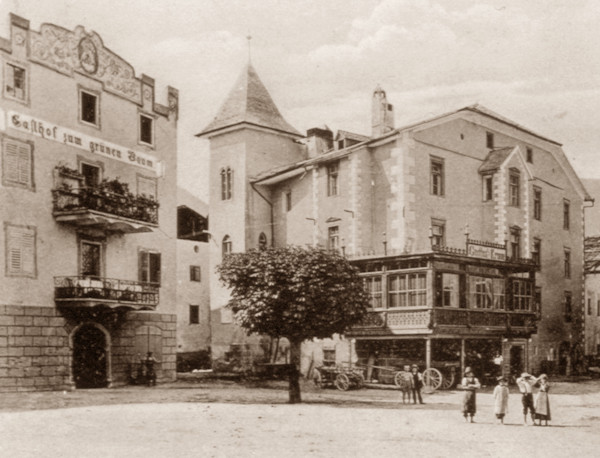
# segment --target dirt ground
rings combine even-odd
[[[478,393],[478,413],[473,424],[465,424],[459,412],[462,393],[458,391],[438,392],[424,396],[425,405],[402,404],[399,391],[366,389],[344,392],[329,389],[318,390],[308,385],[303,386],[303,404],[288,406],[286,384],[282,382],[254,382],[188,381],[150,388],[141,387],[0,395],[0,457],[184,457],[191,456],[224,457],[376,456],[479,457],[511,456],[530,457],[598,456],[600,448],[600,381],[553,384],[551,394],[553,420],[550,427],[523,427],[519,394],[512,390],[506,426],[495,424],[492,408],[491,387]]]

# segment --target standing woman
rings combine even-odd
[[[468,417],[470,417],[470,423],[474,422],[473,418],[476,412],[476,390],[481,387],[480,383],[469,366],[465,370],[464,377],[461,384],[463,390],[465,391],[462,406],[462,412],[466,422],[469,421]]]
[[[548,421],[551,420],[551,416],[548,392],[549,392],[550,385],[546,374],[542,374],[538,380],[540,385],[539,390],[535,398],[535,419],[539,419],[539,426],[541,426],[543,419],[545,422],[545,426],[548,426]]]

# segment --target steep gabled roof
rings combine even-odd
[[[514,147],[506,147],[492,150],[488,155],[483,163],[479,168],[479,172],[482,173],[494,172],[500,168],[514,149]]]
[[[274,103],[269,93],[251,64],[248,64],[247,68],[243,71],[212,122],[197,136],[203,136],[225,128],[245,123],[294,135],[300,137],[304,137],[285,120]]]

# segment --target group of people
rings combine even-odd
[[[527,426],[527,415],[530,414],[533,425],[537,425],[541,426],[543,420],[546,427],[551,419],[549,398],[548,394],[550,386],[546,374],[542,374],[537,378],[525,372],[516,380],[522,396],[523,416],[523,424]],[[475,377],[471,367],[466,367],[463,380],[460,387],[465,391],[462,404],[462,413],[466,422],[474,422],[474,417],[476,413],[476,392],[481,386],[480,381]],[[493,391],[494,403],[494,413],[499,423],[504,423],[504,418],[508,411],[508,401],[509,395],[508,382],[507,378],[503,376],[497,378],[498,384]],[[533,391],[535,386],[540,386],[534,398]],[[534,420],[538,420],[538,425]]]
[[[411,396],[412,394],[413,403],[424,404],[421,393],[421,389],[423,388],[423,377],[417,365],[413,364],[412,366],[404,365],[404,372],[401,373],[402,377],[401,389],[402,391],[403,403],[410,402]]]

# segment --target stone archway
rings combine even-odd
[[[71,372],[72,378],[75,388],[102,388],[111,386],[111,367],[110,334],[104,327],[97,323],[91,322],[87,322],[81,324],[74,329],[70,336],[71,356]]]

